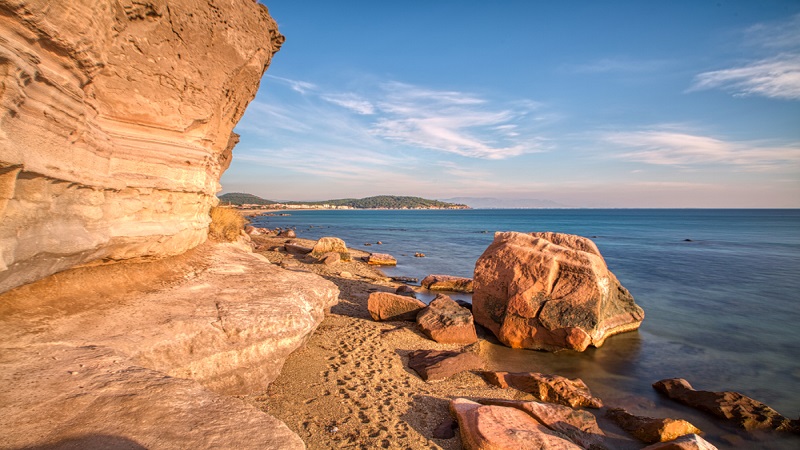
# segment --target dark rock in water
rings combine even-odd
[[[418,314],[416,320],[423,332],[429,337],[438,343],[463,344],[471,344],[477,342],[477,336],[473,320],[472,312],[459,306],[456,302],[446,295],[439,294],[427,307]]]
[[[400,320],[415,321],[418,313],[428,305],[419,300],[412,298],[387,292],[372,292],[368,298],[368,309],[372,318],[377,321]]]
[[[416,293],[413,288],[407,285],[401,285],[396,289],[395,293],[399,295],[407,296],[409,297],[416,298]]]
[[[376,245],[381,245],[383,244],[382,241],[378,241],[377,240]]]
[[[431,381],[445,379],[451,376],[464,371],[480,369],[484,367],[484,362],[479,356],[473,353],[466,353],[454,351],[426,350],[416,350],[408,354],[409,359],[408,366],[419,374],[422,379],[426,381]]]
[[[765,404],[737,392],[731,391],[723,391],[719,392],[696,390],[685,379],[676,378],[660,380],[652,385],[660,393],[672,399],[684,404],[712,414],[728,421],[746,430],[757,430],[770,429],[782,431],[800,432],[800,428],[797,421],[790,420]]]
[[[684,242],[693,242],[693,240],[691,239],[686,238],[688,239],[684,239]]]
[[[683,436],[671,441],[653,444],[642,449],[643,450],[718,450],[716,446],[713,445],[701,437],[695,434],[691,434],[689,435]]]
[[[645,443],[653,443],[670,441],[682,436],[701,433],[701,431],[689,422],[680,419],[662,418],[653,418],[633,415],[620,408],[612,408],[607,411],[606,416],[610,418],[622,428],[641,441]]]
[[[474,283],[475,289],[472,302],[476,322],[492,331],[502,343],[510,347],[546,350],[571,349],[583,352],[590,345],[598,347],[611,335],[637,329],[644,318],[644,312],[634,301],[631,295],[608,269],[604,260],[596,246],[591,240],[579,236],[548,232],[527,233],[501,232],[496,234],[493,242],[476,262]]]
[[[391,277],[390,279],[397,282],[410,283],[415,283],[419,282],[419,278],[401,276],[397,276],[395,277]]]
[[[421,257],[426,257],[426,255],[424,253],[420,252],[416,252],[414,255],[414,257],[423,258]]]
[[[365,243],[362,245],[367,246],[372,246],[372,244],[370,243]]]
[[[580,407],[600,408],[604,405],[600,399],[592,396],[590,390],[581,379],[570,379],[557,375],[549,375],[532,372],[514,373],[495,371],[488,371],[483,373],[483,377],[488,383],[505,389],[511,387],[531,394],[541,401],[569,406],[573,408]]]
[[[598,425],[595,416],[590,412],[583,410],[578,410],[562,405],[532,401],[493,399],[480,398],[475,401],[481,404],[508,407],[518,409],[526,413],[555,432],[561,433],[575,443],[586,449],[598,450],[611,448],[606,443],[606,435]]]

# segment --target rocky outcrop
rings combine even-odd
[[[469,310],[460,306],[448,296],[439,294],[432,302],[417,315],[416,320],[425,335],[437,342],[448,344],[471,344],[477,342],[477,337],[472,314]]]
[[[123,437],[147,448],[285,448],[302,448],[302,443],[283,425],[260,412],[222,394],[245,394],[261,391],[276,378],[287,356],[303,345],[338,298],[336,285],[312,274],[280,270],[258,255],[243,253],[231,245],[203,246],[190,254],[157,262],[76,269],[0,295],[0,324],[4,337],[0,352],[0,429],[6,430],[2,436],[16,448],[57,443],[85,433]]]
[[[633,298],[608,269],[598,249],[591,240],[578,236],[550,232],[534,233],[500,232],[476,263],[472,304],[475,321],[492,331],[502,343],[511,347],[550,350],[565,348],[583,351],[590,345],[599,347],[609,335],[637,329],[644,317],[642,309],[634,303]]]
[[[260,79],[283,40],[266,8],[254,1],[202,2],[191,0],[69,0],[0,0],[0,220],[0,293],[56,272],[94,261],[109,261],[180,254],[206,240],[210,206],[215,205],[220,176],[230,163],[232,149],[239,137],[231,132],[258,89]]]
[[[389,266],[396,266],[397,262],[396,258],[388,254],[380,253],[373,253],[369,255],[361,258],[370,265]]]
[[[544,402],[555,403],[568,406],[573,408],[580,407],[600,408],[604,405],[600,399],[592,396],[590,390],[581,379],[570,379],[557,375],[550,375],[532,372],[513,373],[498,371],[488,371],[483,373],[483,377],[488,383],[505,389],[511,387],[530,394]]]
[[[714,392],[714,391],[695,390],[685,379],[676,378],[661,380],[653,384],[654,388],[663,395],[684,404],[712,414],[718,417],[725,419],[739,427],[748,430],[771,429],[781,431],[792,431],[796,433],[800,432],[800,421],[794,421],[785,417],[770,407],[763,403],[737,392],[729,391]]]
[[[311,255],[317,258],[320,258],[327,253],[336,253],[340,255],[340,259],[344,261],[349,261],[351,257],[345,243],[342,239],[334,237],[322,237],[316,242],[311,251]]]
[[[450,402],[450,411],[457,419],[463,447],[468,450],[496,449],[501,450],[581,450],[582,448],[569,440],[564,436],[550,429],[522,411],[514,408],[481,404],[461,398],[456,398]]]
[[[647,443],[653,443],[670,441],[682,436],[701,433],[701,431],[690,423],[682,419],[660,418],[653,418],[633,415],[620,408],[611,408],[605,414],[622,428],[641,441]]]
[[[426,381],[433,381],[445,379],[451,376],[464,371],[480,369],[484,367],[484,362],[479,356],[473,353],[466,352],[431,350],[416,350],[408,354],[409,359],[408,366],[419,374],[422,379]]]
[[[459,277],[447,275],[431,274],[424,278],[421,282],[422,287],[434,291],[446,291],[470,293],[473,293],[473,280],[470,278]]]
[[[368,298],[368,310],[374,321],[415,321],[418,313],[428,305],[415,298],[386,292],[372,292]]]

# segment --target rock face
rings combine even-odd
[[[194,249],[191,266],[185,267],[178,262],[189,255],[143,264],[124,264],[76,269],[0,295],[0,327],[5,335],[0,350],[0,429],[6,430],[2,437],[9,448],[25,448],[55,444],[85,433],[88,440],[99,434],[122,437],[147,448],[285,448],[302,448],[302,442],[282,424],[235,399],[221,396],[262,391],[278,374],[289,354],[302,346],[324,317],[324,312],[338,301],[337,286],[315,275],[281,270],[257,255],[244,253],[229,244]],[[112,447],[81,442],[75,448]],[[164,273],[175,272],[171,279]]]
[[[0,292],[83,263],[180,254],[206,240],[210,206],[215,205],[220,175],[227,168],[238,136],[231,132],[258,89],[260,79],[283,40],[266,8],[254,1],[202,2],[191,0],[69,0],[0,0],[0,151]]]
[[[524,412],[514,408],[484,405],[461,398],[456,398],[450,402],[451,413],[457,418],[459,425],[459,431],[464,448],[468,450],[481,450],[486,449],[509,450],[581,450],[581,447],[569,441],[566,437],[551,430]]]
[[[607,411],[606,415],[633,436],[645,443],[653,443],[670,441],[682,436],[701,433],[701,431],[689,422],[680,419],[662,418],[654,418],[638,416],[629,413],[623,409],[617,408],[612,408]]]
[[[677,378],[661,380],[652,385],[659,392],[676,401],[712,414],[718,417],[725,419],[746,430],[772,429],[780,431],[792,431],[796,433],[800,432],[800,423],[790,420],[763,403],[737,392],[729,391],[716,392],[710,391],[696,390],[684,379]]]
[[[421,283],[424,288],[435,291],[448,291],[469,293],[473,293],[473,280],[470,278],[459,277],[447,275],[443,275],[431,274],[424,278]]]
[[[610,448],[606,441],[606,435],[598,425],[595,416],[587,411],[574,409],[567,406],[529,401],[494,399],[486,399],[482,398],[475,400],[481,404],[509,407],[521,410],[549,428],[567,437],[582,448],[596,450]]]
[[[478,341],[472,314],[469,310],[460,306],[448,296],[439,294],[430,304],[417,315],[416,320],[423,332],[436,342],[450,344],[470,344]]]
[[[483,373],[484,378],[488,383],[503,388],[511,387],[531,394],[541,401],[565,405],[573,408],[580,407],[600,408],[604,405],[600,399],[592,396],[590,390],[583,381],[577,378],[571,380],[561,376],[544,374],[532,372],[516,373],[488,371]]]
[[[471,370],[480,369],[484,367],[484,363],[478,355],[470,353],[451,351],[427,350],[416,350],[409,354],[409,367],[418,373],[423,380],[428,381],[442,380],[461,372]]]
[[[642,309],[635,304],[631,295],[608,269],[596,246],[591,240],[578,236],[548,232],[535,233],[499,232],[492,243],[477,261],[474,280],[473,311],[476,322],[492,331],[502,343],[511,347],[550,350],[565,348],[583,351],[590,345],[599,347],[607,337],[618,333],[637,329],[644,317]]]
[[[386,292],[373,292],[368,299],[368,310],[372,318],[377,321],[387,321],[396,320],[415,321],[418,313],[427,306],[418,299]]]

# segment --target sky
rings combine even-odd
[[[263,0],[287,40],[261,81],[259,92],[234,131],[241,135],[230,169],[221,177],[223,192],[247,192],[272,200],[319,200],[387,195],[407,195],[438,199],[475,198],[505,206],[640,207],[800,207],[800,1],[491,1],[409,0],[404,2]]]

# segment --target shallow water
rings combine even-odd
[[[596,394],[608,402],[617,401],[636,411],[680,415],[699,425],[720,448],[800,448],[800,438],[773,435],[744,435],[706,416],[657,396],[650,383],[668,377],[685,377],[696,389],[736,390],[766,403],[788,417],[800,415],[800,288],[800,210],[496,210],[426,211],[293,211],[289,217],[259,217],[254,224],[267,227],[297,227],[298,236],[311,239],[327,236],[341,237],[352,248],[393,254],[398,260],[398,267],[383,269],[388,275],[422,277],[434,273],[471,277],[475,262],[492,240],[494,231],[556,231],[592,237],[610,268],[647,314],[639,331],[610,337],[603,346],[580,354],[573,352],[546,353],[490,346],[489,359],[509,370],[550,372],[583,379]],[[426,253],[426,258],[414,258],[415,251]]]

